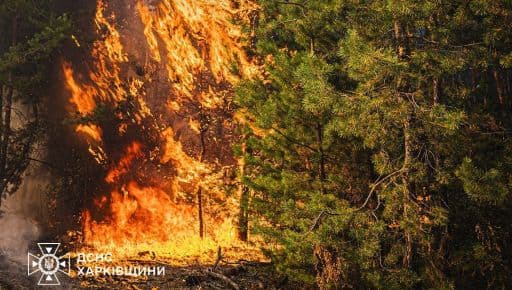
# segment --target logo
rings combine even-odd
[[[37,255],[33,255],[32,253],[28,253],[28,275],[30,276],[36,273],[41,272],[38,284],[39,286],[61,285],[57,275],[58,271],[69,276],[70,274],[70,257],[68,253],[62,256],[57,256],[57,252],[60,246],[60,243],[37,243],[41,254]]]

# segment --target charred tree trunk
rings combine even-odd
[[[238,238],[242,241],[248,241],[248,236],[249,228],[248,224],[249,220],[249,189],[245,185],[241,179],[239,185],[240,204],[239,221],[238,234]],[[247,149],[245,142],[242,145],[242,157],[239,164],[240,178],[243,179],[245,172],[245,163],[243,159]],[[243,138],[245,139],[245,135]]]
[[[198,207],[199,231],[199,235],[202,240],[204,237],[204,226],[203,211],[202,194],[202,190],[201,186],[199,186],[197,194],[198,200]]]
[[[203,239],[205,235],[204,224],[203,198],[202,196],[203,194],[202,187],[200,184],[197,191],[198,207],[199,234],[200,238]],[[200,163],[204,160],[206,152],[205,135],[207,131],[207,118],[200,112],[200,138],[201,152],[199,158]]]
[[[239,223],[239,227],[238,236],[240,240],[246,242],[248,241],[249,225],[248,226],[249,220],[249,190],[246,186],[242,185],[241,193],[240,206]]]

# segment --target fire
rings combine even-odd
[[[142,155],[141,150],[142,145],[137,142],[133,142],[125,151],[125,155],[123,156],[115,167],[110,170],[105,179],[109,183],[113,183],[117,180],[123,175],[129,172],[131,166],[134,159]]]
[[[237,63],[240,70],[239,74],[250,76],[254,75],[257,71],[247,58],[244,51],[244,44],[241,40],[242,36],[241,27],[232,23],[234,17],[255,9],[254,5],[247,3],[241,4],[239,9],[231,8],[231,1],[187,0],[165,0],[154,6],[146,6],[142,0],[137,0],[137,7],[141,20],[144,25],[144,32],[153,60],[160,62],[162,47],[166,57],[166,67],[169,79],[173,82],[173,92],[179,96],[191,97],[197,95],[197,91],[202,89],[199,83],[201,74],[211,73],[216,83],[226,82],[232,84],[237,82],[239,76],[234,72],[233,63]]]
[[[193,256],[214,249],[220,244],[226,247],[242,244],[236,239],[234,220],[238,201],[224,192],[222,181],[227,166],[205,155],[204,150],[186,148],[182,142],[183,134],[190,140],[201,140],[204,148],[204,116],[222,108],[230,93],[230,88],[243,76],[253,76],[259,70],[246,56],[244,38],[240,23],[247,22],[248,15],[257,8],[250,2],[240,2],[235,8],[230,0],[170,0],[152,1],[134,0],[137,10],[125,10],[143,24],[139,31],[129,31],[122,26],[114,13],[116,9],[102,0],[98,0],[95,17],[96,32],[99,39],[90,46],[91,64],[86,74],[77,73],[69,61],[62,64],[63,79],[70,96],[71,111],[76,111],[79,119],[75,131],[87,136],[91,156],[105,169],[104,192],[93,192],[96,197],[82,214],[85,243],[97,249],[106,249],[129,255],[148,250],[164,255]],[[141,38],[145,40],[146,58],[140,57],[140,42],[134,47],[130,43]],[[139,54],[139,64],[130,57]]]
[[[76,128],[76,132],[80,132],[85,134],[92,138],[94,141],[99,142],[101,141],[101,137],[102,133],[101,128],[93,124],[84,125],[82,124],[78,124]]]
[[[96,106],[96,102],[93,97],[96,93],[92,87],[86,86],[80,86],[75,80],[73,70],[70,63],[65,63],[61,66],[66,80],[66,84],[71,93],[71,97],[70,101],[76,108],[80,114],[84,115],[89,113],[93,111]]]
[[[193,208],[189,206],[178,205],[171,200],[167,193],[158,188],[148,187],[142,187],[133,181],[118,190],[113,191],[110,196],[109,210],[111,214],[106,221],[99,223],[92,219],[89,212],[85,212],[85,222],[88,226],[84,230],[85,241],[92,241],[92,245],[101,248],[114,248],[128,243],[137,252],[142,244],[151,245],[165,243],[170,240],[169,230],[182,237],[194,236],[195,222],[193,218]]]

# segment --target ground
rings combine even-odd
[[[165,276],[148,277],[143,279],[139,278],[102,276],[91,278],[71,278],[59,275],[62,285],[58,287],[36,287],[38,275],[27,277],[26,266],[22,263],[10,260],[5,256],[0,256],[0,289],[11,289],[15,290],[22,289],[80,289],[238,289],[273,289],[298,289],[289,283],[286,278],[276,274],[269,263],[244,261],[228,262],[220,260],[216,268],[213,264],[208,265],[194,264],[186,266],[174,266],[158,260],[151,261],[147,260],[126,260],[125,263],[165,266]]]

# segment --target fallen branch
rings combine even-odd
[[[253,261],[243,259],[239,259],[239,260],[235,262],[231,262],[223,259],[223,263],[227,265],[238,265],[257,266],[264,266],[273,264],[271,262]]]
[[[220,245],[218,248],[216,260],[212,268],[206,270],[206,274],[212,277],[222,280],[236,290],[238,290],[241,288],[235,282],[226,276],[220,273],[216,272],[217,269],[219,264],[223,257],[222,256],[222,251]]]
[[[237,284],[232,280],[226,276],[217,272],[214,272],[210,270],[207,270],[206,273],[208,275],[215,278],[222,280],[236,290],[240,290],[240,288],[238,284]]]
[[[217,257],[213,267],[212,266],[212,271],[216,271],[217,268],[219,263],[222,259],[221,247],[219,245],[217,253]]]

